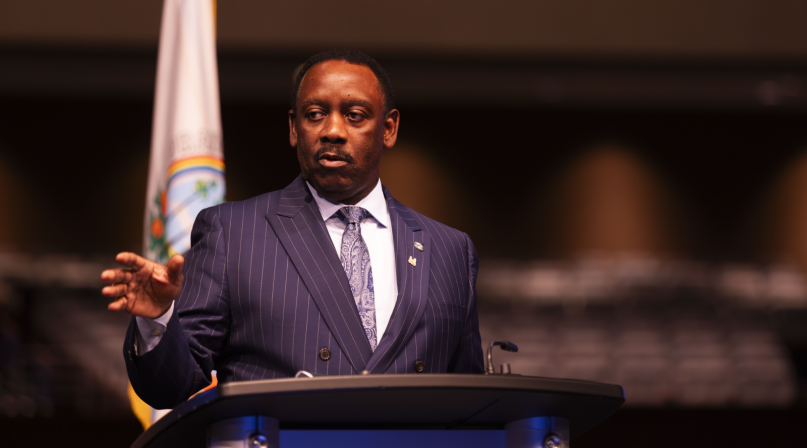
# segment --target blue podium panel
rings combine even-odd
[[[285,448],[301,448],[318,447],[341,448],[383,447],[388,448],[444,448],[458,446],[465,448],[505,448],[505,430],[499,430],[280,430],[280,447]]]

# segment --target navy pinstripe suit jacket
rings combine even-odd
[[[417,360],[425,362],[424,372],[483,372],[482,352],[478,328],[476,282],[478,264],[474,246],[467,235],[428,218],[402,205],[384,188],[393,234],[399,295],[387,329],[373,353],[366,337],[343,269],[315,202],[300,177],[286,188],[240,202],[227,203],[201,211],[192,229],[192,247],[186,257],[183,288],[161,341],[154,349],[138,357],[135,351],[136,320],[132,317],[124,345],[124,356],[131,384],[139,396],[154,408],[172,408],[211,382],[211,370],[217,370],[218,381],[225,382],[287,377],[300,370],[329,375],[357,374],[365,369],[372,373],[414,373]],[[327,347],[333,355],[326,361],[319,357],[320,350]],[[415,241],[423,244],[423,252],[414,248]],[[406,262],[410,256],[417,260],[415,267]]]

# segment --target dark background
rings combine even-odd
[[[564,206],[551,201],[559,176],[592,148],[604,144],[622,146],[668,188],[675,211],[669,237],[676,242],[671,249],[678,256],[717,261],[752,261],[773,259],[759,214],[786,168],[804,154],[806,112],[800,109],[786,110],[669,110],[648,107],[624,109],[504,106],[485,106],[407,107],[403,99],[400,146],[418,149],[441,175],[451,180],[459,203],[439,212],[446,223],[471,234],[481,257],[553,258],[573,255],[572,249],[558,243],[558,213]],[[151,101],[4,96],[1,118],[6,211],[4,242],[7,247],[28,251],[110,253],[120,250],[140,250],[141,218],[147,173],[152,108]],[[258,104],[224,100],[221,106],[226,148],[228,200],[239,200],[284,187],[300,172],[295,154],[288,144],[287,103]],[[407,182],[417,182],[424,173],[416,167],[405,173],[387,173],[396,168],[386,164],[384,175],[395,176],[392,192],[406,195]],[[479,209],[496,204],[496,218],[479,219]],[[505,221],[509,232],[495,231]]]

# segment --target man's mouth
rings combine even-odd
[[[352,161],[352,157],[348,154],[344,153],[344,151],[322,148],[325,149],[317,152],[316,159],[322,167],[333,169],[342,167],[348,164]]]
[[[330,154],[325,154],[318,159],[320,165],[326,168],[336,168],[341,167],[347,165],[347,162],[341,157],[336,155]]]

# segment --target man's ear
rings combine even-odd
[[[400,114],[397,109],[392,109],[386,116],[383,123],[384,131],[384,148],[389,149],[393,147],[397,140],[397,135],[399,126]]]
[[[290,142],[291,147],[296,149],[297,145],[297,141],[296,118],[293,110],[289,110],[288,115],[289,113],[289,124],[290,132],[289,136]]]

